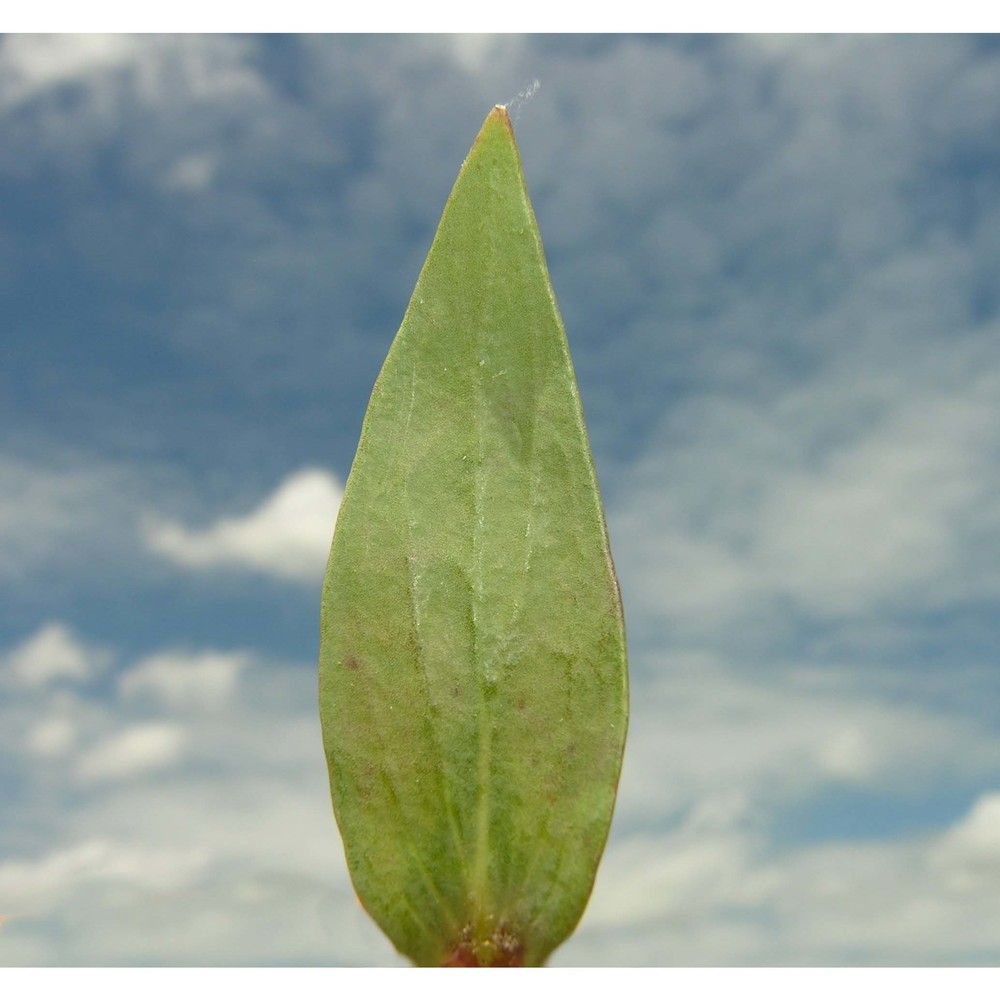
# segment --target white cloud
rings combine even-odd
[[[144,682],[109,706],[91,692],[85,705],[64,699],[55,718],[83,719],[75,746],[94,744],[79,763],[90,775],[82,784],[62,779],[49,762],[21,755],[14,758],[33,793],[17,803],[18,821],[37,832],[34,851],[6,851],[0,865],[0,910],[12,916],[0,939],[0,960],[16,957],[17,964],[212,964],[281,963],[404,964],[358,903],[351,888],[332,811],[316,706],[315,667],[250,659],[243,667],[244,653],[164,653],[141,660],[136,675]],[[155,721],[130,719],[135,711],[149,712],[154,705],[134,703],[140,688],[171,712],[175,696],[186,705],[217,693],[215,681],[230,674],[229,666],[247,680],[229,693],[228,711],[193,713],[181,731],[161,715]],[[0,702],[0,734],[22,726],[25,715]],[[170,762],[170,779],[125,781],[113,778],[145,777]],[[163,681],[172,663],[193,686]],[[205,674],[185,674],[184,666],[208,666]],[[2,749],[20,753],[16,740]]]
[[[272,496],[248,515],[221,519],[206,529],[190,529],[175,521],[151,519],[144,528],[144,539],[150,550],[177,564],[191,569],[246,568],[295,581],[312,582],[321,578],[328,552],[335,520],[342,496],[342,487],[335,477],[322,469],[304,469],[286,479]]]
[[[432,37],[431,41],[458,65],[469,74],[477,74],[489,70],[495,71],[497,63],[508,64],[514,62],[523,45],[522,40],[514,35],[467,33],[450,33]],[[515,95],[497,95],[496,102],[500,102]]]
[[[40,757],[52,758],[65,756],[73,747],[77,739],[77,730],[72,721],[64,717],[53,717],[37,724],[28,734],[27,745],[30,752]]]
[[[979,867],[986,865],[992,868],[1000,879],[1000,792],[991,792],[980,797],[969,814],[953,827],[941,844],[942,854],[949,863],[970,864]]]
[[[0,661],[5,676],[24,687],[43,687],[57,681],[66,680],[78,682],[88,681],[108,663],[107,651],[81,642],[68,627],[58,622],[51,622],[41,627],[37,632],[3,655]]]
[[[736,831],[693,834],[683,828],[677,833],[659,837],[646,835],[629,838],[616,845],[609,853],[600,871],[600,886],[587,919],[590,928],[633,926],[668,916],[692,920],[703,919],[721,906],[732,905],[737,897],[743,905],[759,902],[761,894],[760,877],[747,877],[750,866],[750,845],[747,838]]]
[[[6,36],[0,49],[0,113],[11,127],[4,131],[10,138],[0,153],[0,174],[30,178],[40,159],[58,163],[57,171],[86,177],[94,168],[95,149],[124,140],[125,147],[116,161],[123,172],[140,185],[191,191],[206,183],[215,166],[214,152],[234,140],[222,119],[231,124],[233,113],[246,115],[259,124],[265,108],[272,113],[275,103],[252,58],[259,44],[251,37],[230,35],[72,35]],[[88,257],[98,244],[105,255],[108,230],[81,206],[63,213],[64,237],[89,247]],[[206,133],[215,136],[206,150]]]
[[[214,155],[205,153],[190,153],[180,157],[168,167],[163,176],[163,186],[169,189],[192,192],[203,191],[211,185],[217,169],[217,159]]]
[[[26,460],[0,453],[0,479],[5,484],[0,496],[0,583],[9,582],[20,589],[45,577],[46,597],[60,594],[74,572],[84,573],[88,581],[121,570],[122,563],[134,560],[134,524],[138,499],[151,484],[141,483],[135,469],[86,456],[61,454],[53,460]]]
[[[1000,474],[995,445],[1000,435],[1000,369],[976,347],[955,347],[947,365],[914,348],[903,372],[830,368],[810,384],[789,388],[757,401],[719,396],[694,399],[676,409],[631,474],[631,494],[612,515],[617,561],[643,612],[667,616],[678,628],[705,634],[718,623],[756,615],[774,632],[795,614],[839,621],[905,611],[945,610],[964,600],[1000,594],[996,527],[1000,524]]]
[[[121,883],[142,889],[161,891],[181,889],[201,872],[208,860],[208,853],[199,849],[181,851],[162,848],[141,848],[103,839],[91,839],[71,847],[58,849],[35,860],[10,860],[0,863],[0,898],[6,911],[18,916],[43,912],[69,897],[77,887],[86,884],[93,890],[93,883]]]
[[[0,896],[8,906],[9,922],[0,938],[0,955],[18,965],[50,965],[68,961],[75,965],[160,965],[167,964],[229,966],[297,962],[310,965],[404,964],[389,948],[345,884],[296,871],[294,864],[279,868],[221,862],[204,848],[154,847],[100,837],[37,858],[0,863]],[[58,928],[61,940],[52,940],[52,928]]]
[[[846,782],[863,783],[872,776],[876,765],[876,752],[874,746],[873,734],[866,734],[854,725],[848,724],[832,733],[824,742],[819,751],[818,758],[821,770],[834,779]]]
[[[252,47],[239,37],[213,36],[90,34],[30,35],[7,35],[0,50],[0,108],[11,109],[61,85],[76,84],[90,88],[91,110],[108,119],[117,98],[138,97],[148,104],[169,103],[179,100],[208,100],[229,97],[251,97],[260,93],[261,81],[244,59]],[[114,81],[114,75],[124,70],[132,75],[127,78]]]
[[[939,608],[942,602],[995,590],[1000,577],[992,571],[968,573],[977,560],[968,558],[980,527],[1000,519],[1000,508],[994,491],[999,482],[991,445],[1000,431],[999,378],[989,373],[973,375],[956,388],[900,391],[884,417],[809,468],[788,470],[773,483],[761,510],[759,550],[768,585],[819,613],[859,613],[872,605],[904,602]],[[850,405],[850,393],[844,392],[844,405]]]
[[[251,662],[250,655],[243,653],[209,652],[200,653],[168,652],[154,654],[141,660],[119,678],[119,692],[128,699],[148,695],[169,708],[204,707],[218,707],[227,703],[234,694],[239,676]]]
[[[951,827],[919,837],[821,843],[776,852],[735,813],[726,821],[704,824],[691,817],[671,832],[627,837],[613,843],[599,875],[594,895],[577,935],[556,956],[556,964],[753,965],[963,964],[995,949],[995,898],[1000,886],[1000,853],[996,849],[998,796],[986,795]],[[988,852],[980,853],[985,836]]]
[[[679,650],[662,660],[653,676],[644,672],[637,686],[617,810],[619,822],[646,827],[672,821],[701,800],[754,802],[759,816],[792,803],[807,801],[838,788],[910,798],[935,795],[938,789],[973,786],[996,775],[1000,738],[993,730],[962,715],[931,707],[937,699],[931,694],[921,700],[918,682],[880,690],[853,671],[837,666],[807,670],[749,667],[739,671],[702,654],[686,654]]]
[[[6,37],[0,51],[0,105],[9,108],[22,103],[38,93],[59,85],[83,80],[94,74],[130,64],[135,58],[141,46],[131,36],[116,34],[78,34],[60,35],[14,34]]]
[[[106,738],[81,756],[77,770],[80,777],[86,782],[98,782],[130,779],[151,772],[161,770],[177,763],[180,758],[186,742],[186,733],[181,727],[164,721],[136,725]]]

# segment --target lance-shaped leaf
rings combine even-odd
[[[320,707],[333,801],[354,885],[364,905],[400,951],[421,965],[539,965],[576,925],[586,904],[610,824],[627,722],[626,656],[621,604],[575,378],[507,112],[499,106],[491,112],[463,165],[396,339],[375,386],[337,523],[324,586],[321,630]]]

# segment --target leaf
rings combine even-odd
[[[627,674],[622,609],[575,378],[507,112],[499,106],[490,113],[460,172],[401,326],[374,389],[335,530],[323,593],[320,665],[320,709],[333,801],[353,881],[361,901],[401,952],[420,965],[537,965],[569,935],[583,913],[610,824],[627,723]]]

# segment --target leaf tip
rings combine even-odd
[[[506,106],[501,104],[496,104],[487,117],[487,123],[502,123],[513,135],[513,125]]]

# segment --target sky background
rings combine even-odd
[[[576,934],[553,957],[552,965],[1000,964],[1000,43],[988,37],[184,36],[3,37],[0,64],[0,965],[404,964],[354,900],[331,811],[315,701],[319,589],[334,518],[369,396],[462,161],[488,110],[540,80],[516,121],[522,159],[577,370],[627,614],[633,711],[617,812],[592,901]]]

